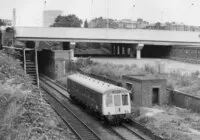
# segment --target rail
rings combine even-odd
[[[130,129],[129,129],[123,125],[121,126],[120,126],[122,131],[118,131],[117,132],[116,127],[112,126],[109,126],[109,131],[110,129],[111,133],[113,133],[118,137],[123,140],[127,140],[135,138],[133,139],[136,140],[149,140],[148,137],[146,137],[143,133],[139,133],[134,131]],[[53,84],[50,86],[54,87],[56,86],[60,88],[59,90],[57,89],[54,90],[60,91],[58,92],[63,91],[63,92],[66,91],[66,88],[59,84],[54,80],[53,80],[46,76],[40,74],[42,78],[46,79],[49,82]]]
[[[159,136],[153,133],[152,130],[149,129],[145,126],[138,122],[134,120],[132,120],[132,125],[138,129],[138,130],[144,134],[144,137],[146,135],[147,136],[153,140],[166,140],[161,136]],[[92,77],[95,76],[95,78],[102,80],[106,82],[108,82],[108,79],[108,78],[105,78],[101,76],[95,75],[87,75]],[[120,84],[118,85],[123,84],[119,82],[121,81],[117,81],[117,83]],[[113,80],[111,79],[109,79],[109,80]],[[138,134],[140,135],[139,132]]]
[[[45,79],[41,78],[41,84],[44,90],[47,91],[52,103],[56,104],[55,107],[54,105],[55,110],[61,110],[59,114],[65,121],[65,122],[79,138],[79,139],[83,140],[87,140],[91,139],[92,140],[96,140],[94,139],[100,140],[101,138],[92,130],[83,122],[71,111],[70,106],[65,102],[64,104],[59,97],[55,96],[55,94],[53,93],[57,92],[57,94],[62,94],[58,92],[60,91],[54,88],[56,87],[53,87],[46,82],[45,83]],[[64,109],[59,109],[62,108]],[[54,99],[54,103],[53,101]],[[56,100],[56,103],[55,102]],[[62,112],[64,113],[61,113]]]

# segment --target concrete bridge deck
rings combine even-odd
[[[126,43],[130,44],[161,45],[200,45],[200,32],[178,31],[155,30],[141,29],[113,29],[91,28],[78,28],[48,27],[15,27],[15,31],[16,31],[15,37],[17,40],[40,41],[50,41],[73,42],[89,42],[112,43]]]

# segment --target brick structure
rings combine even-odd
[[[71,51],[69,50],[43,50],[38,53],[39,55],[39,69],[40,73],[46,74],[48,76],[54,79],[58,77],[61,77],[66,74],[66,68],[67,63],[71,58],[71,54],[70,56]]]
[[[172,47],[169,54],[169,58],[174,59],[180,61],[191,63],[198,63],[199,65],[200,61],[200,50],[199,46],[194,47],[196,46],[172,46]]]
[[[166,79],[163,78],[156,75],[126,75],[124,76],[123,77],[123,86],[130,90],[131,97],[131,101],[137,106],[150,107],[155,104],[161,105],[163,104],[167,104],[168,102],[168,96],[169,96],[166,92]]]

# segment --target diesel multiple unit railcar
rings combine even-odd
[[[95,79],[81,74],[74,74],[69,76],[68,75],[67,84],[67,88],[71,98],[79,101],[96,112],[97,112],[102,116],[108,120],[111,121],[125,119],[129,117],[131,112],[131,106],[129,92],[124,88],[120,87],[98,80]]]

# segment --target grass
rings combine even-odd
[[[166,137],[167,138],[174,140],[191,140],[198,136],[193,136],[190,131],[189,128],[196,129],[197,131],[200,125],[200,118],[198,113],[191,112],[190,110],[183,109],[172,106],[163,106],[158,108],[162,108],[165,112],[160,118],[162,118],[166,121],[162,121],[159,123],[159,127],[157,127],[157,130],[158,130],[157,133],[162,135]],[[157,123],[158,119],[154,119],[154,123],[153,121],[150,121],[148,125],[151,127],[152,126]],[[154,117],[157,118],[158,115]],[[156,129],[152,129],[152,130],[156,130]]]
[[[200,126],[200,118],[198,113],[195,113],[188,110],[179,108],[172,106],[155,106],[154,108],[163,110],[164,112],[156,114],[155,114],[152,116],[146,116],[143,108],[142,114],[138,115],[135,119],[139,122],[144,125],[148,128],[152,130],[155,134],[163,137],[167,139],[174,140],[194,140],[198,139],[199,136],[191,133],[190,128],[193,129],[199,130]]]
[[[32,79],[25,74],[20,64],[20,61],[13,57],[13,55],[11,54],[8,55],[8,52],[0,51],[0,140],[33,140],[38,139],[38,140],[42,139],[46,140],[47,139],[75,139],[70,130],[63,125],[63,123],[56,114],[51,108],[49,104],[47,104],[43,97],[44,95],[36,86],[32,85],[31,81]],[[12,50],[11,53],[14,53]]]
[[[186,74],[182,75],[178,72],[173,72],[167,75],[166,76],[167,80],[167,84],[172,86],[173,89],[176,89],[186,93],[189,94],[197,96],[200,96],[200,88],[199,84],[200,84],[199,72],[197,72],[190,74]]]

